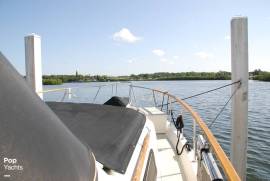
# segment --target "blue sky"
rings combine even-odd
[[[0,50],[23,75],[24,71],[24,36],[31,33],[36,33],[42,37],[42,56],[43,74],[74,74],[76,70],[83,74],[127,75],[134,73],[201,71],[216,71],[223,70],[230,71],[230,21],[233,16],[238,15],[248,16],[249,26],[249,66],[251,71],[257,68],[270,71],[270,0],[264,0],[154,0],[135,0],[131,1],[123,0],[56,0],[0,0]]]

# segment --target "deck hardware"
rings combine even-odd
[[[112,175],[113,172],[112,171],[110,168],[103,166],[103,168],[102,168],[108,175]]]
[[[179,115],[176,120],[176,129],[180,131],[181,134],[182,132],[184,127],[183,116],[181,115]]]
[[[191,151],[191,147],[188,141],[183,145],[180,152],[178,150],[179,138],[176,145],[177,155],[182,155],[184,149],[185,147],[188,152]]]
[[[202,180],[208,176],[209,176],[211,181],[222,181],[223,179],[222,175],[215,161],[211,152],[210,151],[210,147],[208,143],[203,137],[202,135],[198,135],[197,144],[197,152],[198,158],[197,156],[198,162],[198,174],[197,172],[198,181],[204,181]]]
[[[185,147],[187,151],[190,151],[191,149],[191,147],[189,143],[187,142],[183,145],[181,150],[179,153],[178,147],[180,139],[180,137],[183,131],[184,125],[183,121],[183,117],[180,113],[180,116],[179,114],[176,120],[174,120],[173,112],[171,109],[170,113],[171,111],[171,118],[174,124],[177,131],[177,138],[176,149],[177,155],[181,155]]]

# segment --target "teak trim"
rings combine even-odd
[[[149,142],[150,137],[149,132],[145,137],[143,143],[139,156],[139,158],[138,158],[136,166],[134,170],[133,175],[131,180],[134,181],[139,181],[141,177],[142,173],[142,171],[145,160],[147,153]]]

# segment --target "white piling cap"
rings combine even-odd
[[[27,37],[36,37],[40,38],[40,36],[34,33],[31,33],[26,36]]]

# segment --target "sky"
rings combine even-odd
[[[233,16],[248,16],[249,50],[249,70],[260,69],[270,72],[270,0],[264,0],[132,0],[22,0],[0,0],[0,50],[11,62],[21,74],[25,74],[24,36],[35,33],[41,36],[42,46],[42,68],[43,74],[75,74],[76,69],[81,74],[124,75],[144,73],[163,72],[210,71],[231,71],[230,40],[230,21]]]

